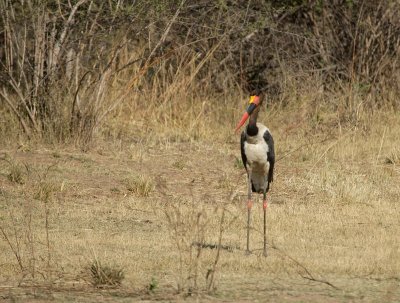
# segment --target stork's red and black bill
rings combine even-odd
[[[254,110],[259,104],[260,100],[259,96],[251,96],[250,99],[249,103],[250,103],[238,124],[235,129],[235,133],[236,132],[243,126]]]

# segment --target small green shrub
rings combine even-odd
[[[157,290],[158,286],[158,281],[153,277],[152,277],[150,282],[148,286],[149,293],[150,292],[154,292],[156,288]]]

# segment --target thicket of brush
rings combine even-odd
[[[283,107],[299,101],[303,95],[312,96],[312,102],[324,103],[332,110],[350,113],[362,107],[369,109],[383,108],[398,109],[400,90],[400,3],[396,1],[346,0],[325,1],[321,0],[240,1],[148,0],[129,1],[125,0],[23,1],[0,0],[0,109],[1,115],[0,128],[2,141],[16,134],[16,127],[21,137],[54,142],[74,142],[87,147],[95,132],[111,117],[134,119],[142,131],[152,131],[151,126],[138,123],[150,118],[162,123],[182,124],[191,130],[196,128],[200,116],[208,114],[210,106],[223,105],[229,120],[237,107],[238,97],[256,88],[265,89],[271,101]]]

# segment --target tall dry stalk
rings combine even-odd
[[[18,266],[17,272],[20,276],[20,283],[31,282],[35,283],[42,279],[48,282],[52,282],[53,276],[52,274],[56,264],[54,259],[51,234],[52,208],[56,195],[59,190],[58,184],[51,180],[47,173],[57,164],[51,164],[43,173],[29,168],[27,171],[28,177],[25,186],[34,189],[34,194],[25,188],[22,188],[23,193],[23,197],[21,201],[10,200],[10,197],[2,193],[0,197],[9,210],[6,215],[7,219],[1,222],[0,227],[1,236],[4,239]],[[35,182],[29,181],[34,179],[34,174],[38,175],[39,181]]]

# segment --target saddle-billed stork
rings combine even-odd
[[[248,210],[247,225],[247,244],[246,253],[250,253],[249,245],[251,216],[250,215],[253,203],[251,198],[252,192],[263,193],[264,227],[264,256],[267,256],[266,239],[266,220],[267,194],[270,188],[270,183],[273,182],[273,175],[275,159],[274,144],[273,138],[268,128],[262,124],[257,122],[258,114],[265,97],[264,93],[258,91],[250,97],[250,103],[237,126],[235,130],[237,132],[249,118],[249,123],[241,135],[240,145],[243,164],[247,172],[248,180],[248,199],[247,206]]]

